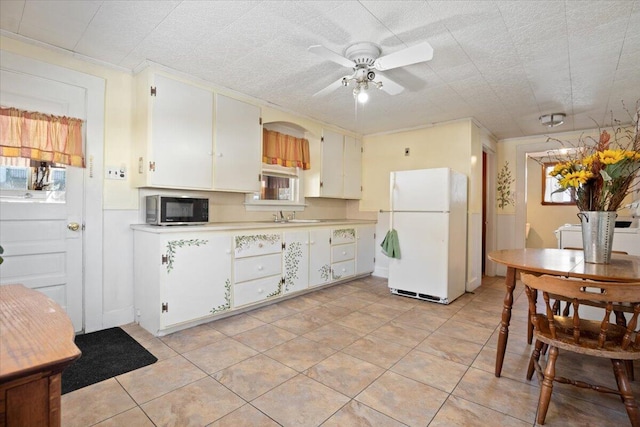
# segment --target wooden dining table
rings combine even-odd
[[[531,248],[511,249],[494,251],[489,253],[488,258],[492,261],[506,266],[507,270],[505,279],[506,291],[504,299],[495,364],[495,376],[500,378],[508,339],[514,291],[519,272],[538,274],[545,274],[564,277],[616,282],[640,282],[640,257],[613,253],[610,264],[601,264],[585,263],[583,250],[554,249],[546,248],[539,249]],[[528,331],[528,342],[531,343],[533,329],[531,324]]]

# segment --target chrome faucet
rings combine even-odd
[[[280,221],[284,222],[285,220],[284,216],[282,211],[280,209],[279,213],[279,217]]]

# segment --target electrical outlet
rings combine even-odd
[[[105,179],[120,180],[126,180],[126,170],[123,165],[123,167],[108,166],[105,170]]]

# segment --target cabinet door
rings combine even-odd
[[[361,181],[362,159],[362,145],[361,141],[349,136],[344,136],[344,192],[343,197],[347,199],[361,199]]]
[[[210,91],[155,74],[154,80],[156,95],[152,96],[151,141],[150,160],[154,165],[149,173],[149,185],[156,186],[178,188],[191,188],[212,189],[213,104],[213,95]]]
[[[332,282],[331,269],[331,249],[330,242],[331,230],[319,228],[309,230],[309,286],[315,286]]]
[[[283,256],[284,286],[284,293],[288,293],[302,290],[307,288],[309,284],[309,231],[305,231],[289,232],[284,232],[284,237],[285,247]]]
[[[343,135],[331,131],[323,130],[322,154],[321,177],[321,188],[320,195],[323,197],[332,197],[339,198],[343,197],[343,167],[344,163],[343,152],[344,139]]]
[[[214,189],[219,190],[252,192],[261,190],[259,176],[261,172],[262,154],[262,128],[260,124],[260,108],[231,98],[216,94],[215,111],[215,143],[214,166]]]
[[[160,283],[162,304],[166,304],[166,309],[161,316],[161,329],[182,322],[194,320],[216,313],[224,311],[230,308],[231,288],[231,238],[229,234],[206,233],[187,233],[179,235],[174,234],[162,240],[166,259],[161,266]]]
[[[356,229],[357,238],[356,245],[356,275],[367,274],[374,271],[375,249],[375,226],[371,225],[367,225],[365,226],[358,226]]]

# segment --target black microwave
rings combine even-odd
[[[157,195],[146,196],[146,206],[145,215],[147,224],[160,225],[186,225],[205,224],[209,222],[208,207],[209,209],[209,198],[178,197]]]

